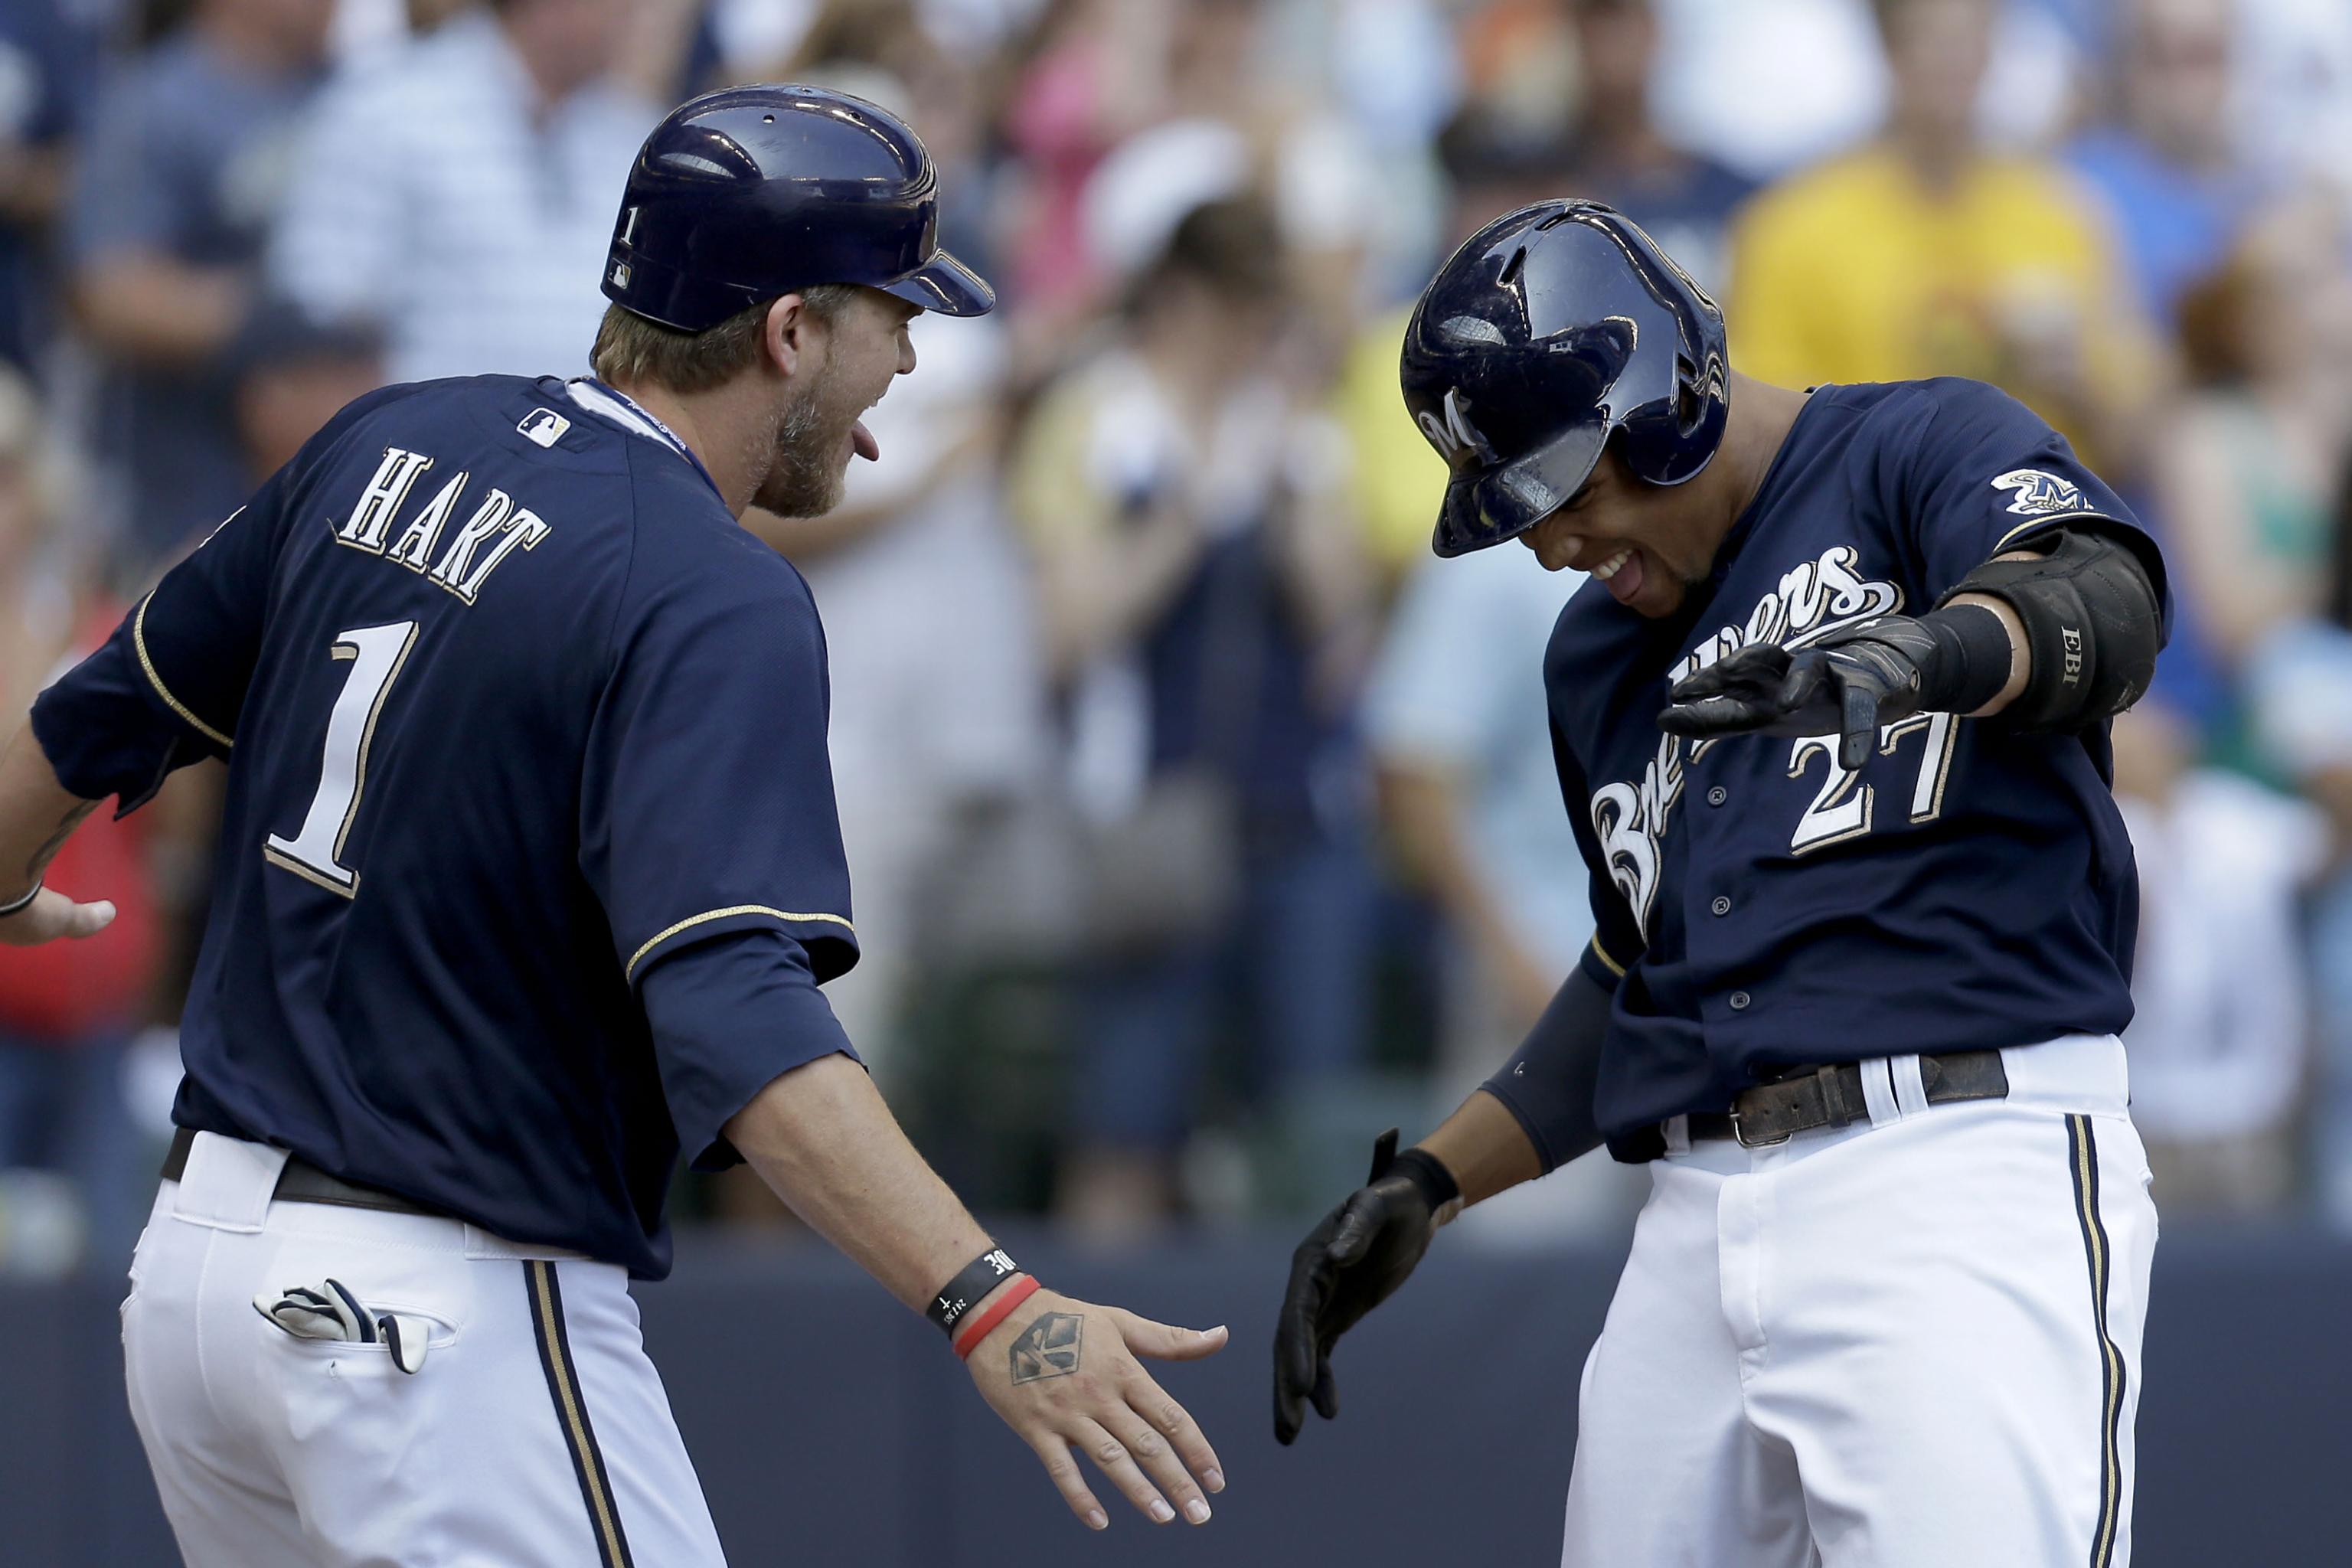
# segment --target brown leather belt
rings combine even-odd
[[[1861,1076],[1866,1070],[1882,1070],[1875,1061],[1787,1069],[1781,1078],[1740,1093],[1730,1112],[1696,1112],[1686,1118],[1692,1141],[1731,1139],[1748,1148],[1776,1145],[1802,1131],[1844,1127],[1869,1115]],[[1930,1104],[2005,1098],[2010,1090],[2001,1054],[1999,1050],[1972,1050],[1918,1058],[1926,1100]]]
[[[316,1203],[444,1218],[440,1212],[389,1192],[343,1181],[289,1153],[273,1191],[273,1198],[281,1201]],[[195,1134],[191,1129],[176,1129],[160,1176],[165,1181],[178,1181],[183,1176]]]

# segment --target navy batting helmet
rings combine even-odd
[[[1726,333],[1717,304],[1638,227],[1605,205],[1552,200],[1521,208],[1488,224],[1456,250],[1424,292],[1406,331],[1401,368],[1404,397],[1416,423],[1454,471],[1434,535],[1435,552],[1448,558],[1519,536],[1570,499],[1588,479],[1610,437],[1622,433],[1622,453],[1633,474],[1656,484],[1678,484],[1703,470],[1721,442],[1727,412]]]
[[[764,300],[822,284],[866,284],[946,315],[981,315],[995,304],[991,287],[937,244],[938,180],[929,154],[911,129],[887,110],[847,94],[803,85],[755,85],[707,93],[677,108],[650,134],[631,169],[604,277],[604,295],[633,312],[681,331],[701,331]]]

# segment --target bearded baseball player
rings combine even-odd
[[[1334,1415],[1333,1343],[1406,1279],[1454,1212],[1603,1145],[1654,1178],[1611,1310],[1583,1373],[1562,1562],[1583,1568],[1944,1568],[2127,1562],[2141,1329],[2157,1224],[2121,1047],[2137,915],[2135,868],[2109,786],[2108,721],[2145,689],[2168,620],[2161,558],[2118,499],[2044,422],[1994,388],[1959,379],[1786,391],[1729,372],[1718,308],[1636,227],[1605,206],[1556,201],[1508,214],[1467,241],[1428,288],[1406,333],[1405,399],[1453,472],[1435,540],[1442,557],[1519,539],[1547,568],[1591,574],[1559,618],[1544,668],[1558,768],[1591,883],[1598,935],[1517,1054],[1417,1149],[1380,1142],[1371,1175],[1297,1249],[1276,1342],[1276,1434],[1293,1441],[1307,1404]]]
[[[47,691],[0,761],[0,942],[88,935],[112,911],[39,884],[49,855],[101,799],[135,810],[176,766],[212,755],[230,763],[215,902],[184,1020],[175,1138],[122,1319],[130,1403],[179,1545],[192,1568],[467,1563],[719,1568],[722,1552],[639,1329],[627,1282],[668,1271],[666,1189],[680,1153],[703,1169],[747,1159],[814,1226],[949,1333],[987,1401],[1036,1452],[1082,1521],[1107,1524],[1073,1447],[1152,1519],[1204,1521],[1223,1478],[1204,1436],[1135,1359],[1204,1355],[1223,1341],[1045,1291],[992,1241],[900,1134],[817,988],[857,955],[826,751],[827,668],[817,612],[798,573],[738,525],[749,506],[814,516],[835,502],[851,456],[877,456],[859,416],[915,364],[905,326],[922,309],[971,316],[992,306],[988,287],[935,244],[937,180],[920,142],[886,110],[833,91],[761,86],[697,99],[656,129],[633,168],[607,262],[593,378],[488,376],[387,388],[352,404],[135,609],[105,648]]]

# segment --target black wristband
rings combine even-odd
[[[45,887],[45,880],[37,880],[31,889],[16,900],[0,905],[0,920],[17,914],[29,908],[38,898]]]
[[[1402,1175],[1413,1184],[1434,1214],[1461,1196],[1458,1184],[1441,1162],[1423,1149],[1416,1147],[1396,1155],[1390,1173]]]
[[[951,1338],[966,1312],[1006,1280],[1024,1271],[1003,1248],[992,1248],[981,1255],[940,1289],[926,1309],[926,1316]]]
[[[2007,627],[1997,612],[1983,605],[1954,605],[1919,617],[1917,624],[1933,637],[1937,648],[1936,668],[1922,671],[1921,710],[1969,714],[1995,700],[2009,681],[2015,651]]]

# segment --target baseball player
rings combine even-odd
[[[986,1400],[1035,1450],[1082,1521],[1107,1524],[1072,1447],[1153,1519],[1204,1521],[1222,1478],[1207,1440],[1135,1359],[1207,1354],[1223,1341],[1045,1291],[990,1239],[902,1137],[816,988],[857,955],[825,748],[827,671],[818,614],[795,570],[737,525],[748,506],[810,516],[833,504],[852,455],[877,455],[858,416],[915,363],[904,327],[921,309],[971,316],[992,308],[989,288],[935,244],[936,174],[909,129],[868,102],[804,87],[751,87],[697,99],[656,129],[633,168],[607,265],[594,378],[477,377],[387,388],[352,403],[133,611],[104,649],[47,690],[0,762],[0,941],[87,935],[111,913],[38,882],[56,845],[103,798],[135,810],[173,767],[210,755],[230,762],[215,902],[184,1021],[178,1129],[123,1311],[130,1404],[183,1552],[193,1568],[411,1563],[719,1565],[721,1549],[639,1331],[626,1281],[668,1271],[666,1187],[680,1152],[703,1169],[747,1159],[813,1226],[950,1334]]]
[[[1783,390],[1730,373],[1718,308],[1636,227],[1605,206],[1555,201],[1508,214],[1469,239],[1430,284],[1407,331],[1402,371],[1408,405],[1454,472],[1435,537],[1443,557],[1518,539],[1548,567],[1591,574],[1559,620],[1544,669],[1558,768],[1591,885],[1598,934],[1517,1054],[1417,1149],[1379,1143],[1371,1177],[1298,1247],[1276,1341],[1276,1433],[1292,1441],[1307,1401],[1334,1415],[1333,1342],[1402,1283],[1454,1212],[1605,1144],[1654,1179],[1610,1313],[1583,1373],[1563,1563],[1915,1568],[2126,1562],[2142,1321],[2156,1226],[2144,1151],[2128,1118],[2123,1047],[2137,911],[2134,866],[2109,786],[2108,720],[2145,689],[2168,621],[2161,559],[2122,503],[2041,419],[1990,386],[1955,380]]]

